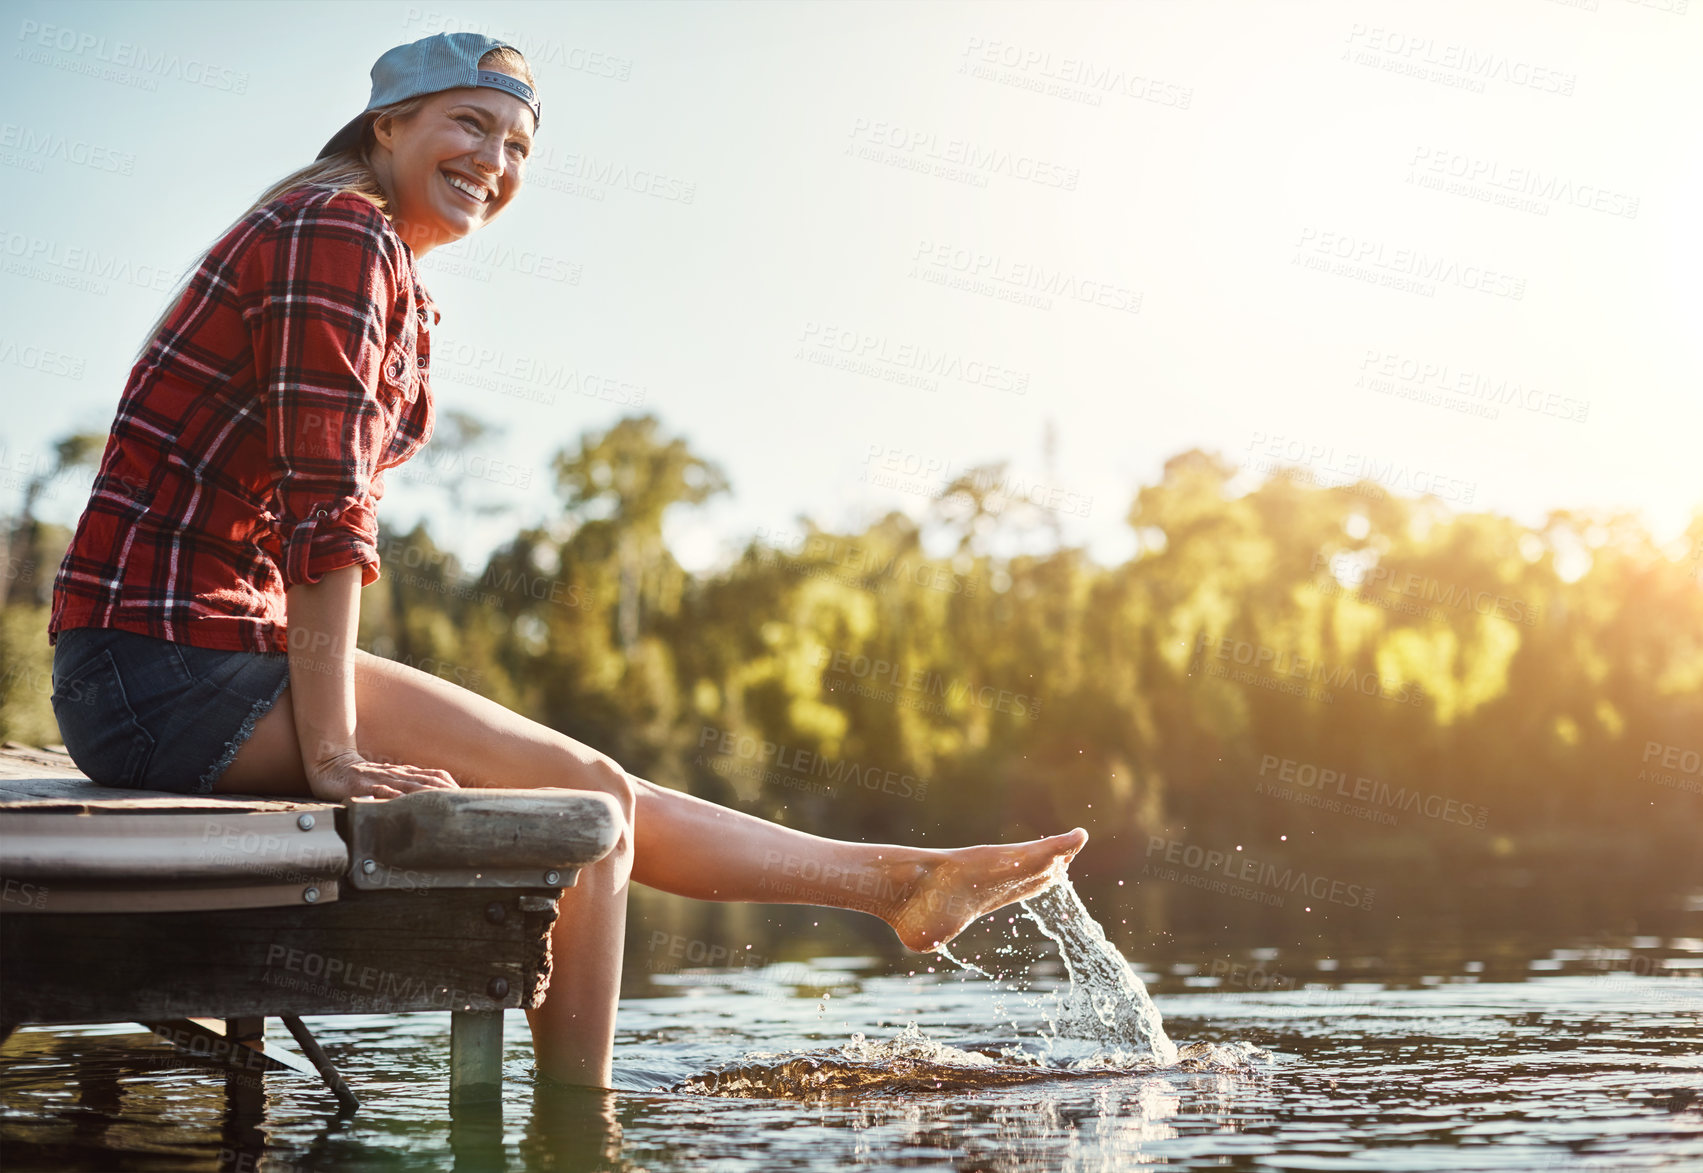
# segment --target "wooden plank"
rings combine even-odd
[[[98,786],[80,774],[73,777],[19,776],[0,778],[0,809],[20,809],[85,813],[100,809],[139,812],[304,812],[335,811],[338,804],[307,800],[278,800],[249,796],[210,796],[176,795]]]
[[[338,900],[344,890],[340,883],[321,879],[306,882],[185,885],[146,888],[86,887],[63,884],[43,885],[0,875],[0,915],[43,914],[77,915],[133,914],[266,908],[310,904],[327,904]]]
[[[350,879],[357,888],[393,887],[395,875],[419,877],[416,882],[428,887],[555,887],[573,882],[572,870],[604,858],[617,842],[621,820],[619,807],[605,794],[559,788],[422,790],[389,800],[351,799],[346,818],[351,856],[356,865]]]
[[[312,811],[337,809],[337,805],[310,799],[297,800],[237,795],[183,795],[99,786],[82,774],[67,755],[8,742],[0,747],[0,809],[19,808],[78,811],[107,808],[137,811]]]
[[[501,1100],[503,1041],[503,1016],[501,1010],[493,1011],[456,1011],[451,1018],[450,1097],[452,1106]]]
[[[413,890],[365,892],[345,888],[343,900],[326,905],[189,913],[0,916],[0,1000],[7,1020],[29,1023],[81,1023],[254,1015],[376,1013],[533,1007],[540,1003],[550,975],[549,929],[556,917],[557,889]]]
[[[0,808],[0,913],[26,915],[69,913],[152,912],[326,903],[339,898],[339,882],[348,869],[348,849],[338,831],[335,806],[316,813],[217,809],[194,811],[137,811],[131,806],[74,813],[32,806]]]
[[[0,808],[0,855],[6,876],[49,884],[67,884],[149,886],[178,883],[308,883],[338,880],[348,868],[349,852],[337,830],[334,810],[318,816],[279,812],[131,812],[71,813]]]
[[[27,776],[38,772],[53,775],[67,773],[82,777],[69,755],[61,750],[53,750],[28,747],[14,741],[0,742],[0,778]]]

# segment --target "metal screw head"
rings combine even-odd
[[[370,875],[374,874],[378,866],[374,860],[369,858],[362,861],[361,868],[363,874]]]
[[[495,901],[488,903],[485,912],[485,917],[492,924],[503,924],[506,918],[506,907],[500,902]]]
[[[302,899],[309,904],[316,903],[320,897],[320,891],[317,887],[312,886],[305,888],[302,894]]]
[[[560,884],[561,879],[561,875],[559,871],[552,869],[544,872],[543,879],[546,886],[556,886]]]
[[[509,984],[505,978],[496,977],[491,979],[488,988],[489,996],[495,999],[502,999],[508,994]]]
[[[297,825],[301,831],[307,831],[312,830],[315,825],[315,819],[313,815],[308,813],[304,813],[297,818]]]

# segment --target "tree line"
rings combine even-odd
[[[1224,457],[1197,449],[1175,455],[1128,503],[1136,553],[1110,567],[1057,540],[1045,553],[999,556],[1002,535],[1039,528],[1058,535],[1057,515],[1012,491],[998,461],[942,484],[921,519],[893,511],[856,532],[833,532],[801,517],[796,535],[754,537],[731,564],[700,575],[682,569],[663,538],[663,518],[729,491],[729,477],[650,415],[633,415],[561,449],[549,468],[555,503],[477,567],[462,567],[425,525],[381,535],[382,578],[362,593],[361,646],[466,686],[611,754],[633,773],[826,835],[929,844],[986,841],[1088,826],[1097,841],[1072,870],[1092,880],[1156,877],[1169,905],[1235,918],[1301,914],[1308,901],[1347,916],[1343,891],[1377,890],[1413,909],[1472,902],[1471,885],[1496,876],[1503,890],[1557,891],[1565,875],[1672,889],[1698,882],[1703,797],[1703,508],[1679,543],[1661,547],[1631,515],[1553,511],[1540,526],[1390,493],[1373,483],[1327,487],[1284,469],[1247,488]],[[25,487],[23,509],[6,523],[0,735],[46,745],[58,740],[48,703],[47,601],[67,531],[34,518],[41,486],[97,459],[104,436],[67,438]],[[492,437],[477,421],[450,413],[434,445],[469,452]],[[452,517],[485,508],[448,482]],[[930,527],[948,534],[949,557],[924,550]]]

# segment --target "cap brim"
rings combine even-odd
[[[316,161],[342,151],[355,148],[359,145],[365,122],[372,116],[373,111],[363,111],[348,122],[328,141],[316,157]]]

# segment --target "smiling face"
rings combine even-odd
[[[531,151],[534,122],[530,108],[516,96],[490,87],[465,87],[430,94],[425,105],[405,120],[385,115],[374,120],[371,164],[388,196],[395,229],[418,258],[437,246],[460,240],[492,220],[516,197],[523,183],[526,158]]]

